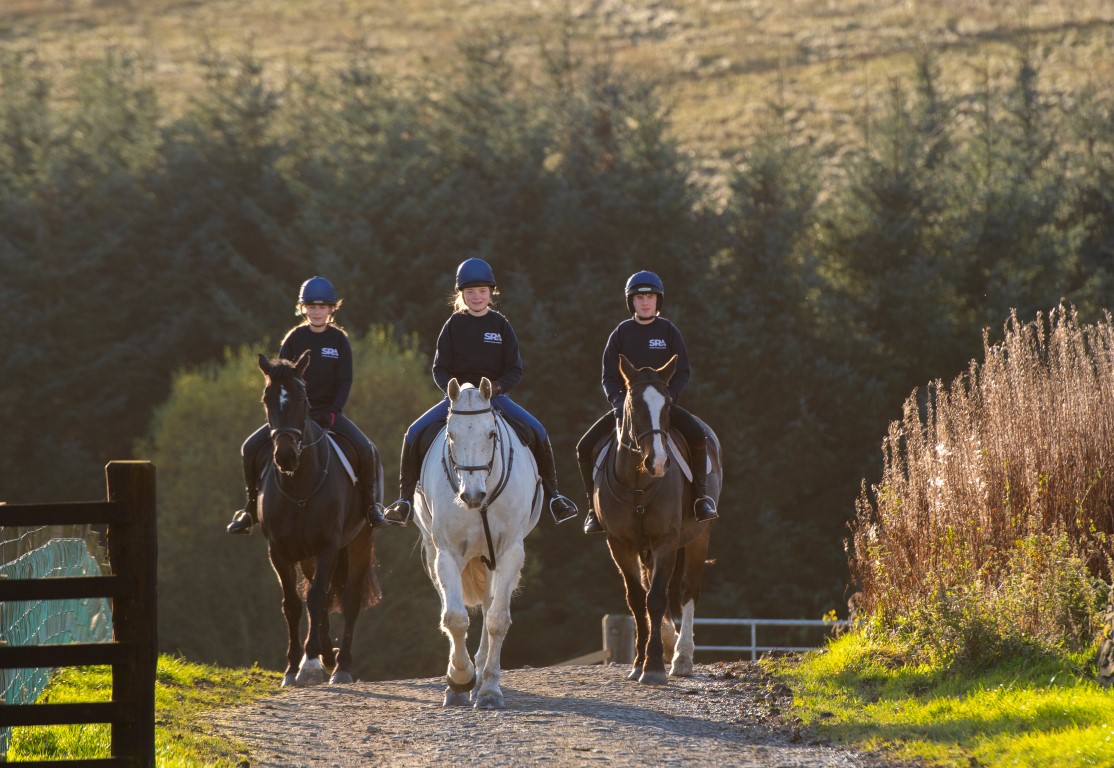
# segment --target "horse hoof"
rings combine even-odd
[[[670,675],[677,677],[693,677],[693,665],[692,660],[687,660],[673,662],[670,671]]]
[[[444,707],[459,706],[468,706],[470,703],[470,693],[467,691],[454,691],[451,687],[446,687],[443,705]]]
[[[664,671],[658,672],[645,671],[641,676],[638,683],[652,685],[662,685],[667,684],[668,680],[667,676]]]
[[[331,676],[329,680],[329,684],[348,684],[354,682],[354,679],[351,673],[346,670],[337,669]]]
[[[281,684],[281,687],[292,687],[297,685],[296,673],[292,672],[288,672],[284,677]]]
[[[501,710],[505,709],[505,704],[503,696],[499,693],[492,691],[488,691],[479,695],[475,701],[474,708],[478,710]]]
[[[295,684],[299,686],[311,686],[324,683],[325,678],[323,670],[319,669],[310,669],[306,670],[299,670],[295,679]]]
[[[634,666],[626,678],[629,681],[638,681],[641,677],[643,673],[643,669],[639,666]]]

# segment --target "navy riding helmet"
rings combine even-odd
[[[496,283],[493,271],[489,264],[482,259],[473,257],[465,260],[458,267],[456,275],[456,290],[459,291],[465,288],[481,286],[487,286],[494,290]]]
[[[299,305],[318,304],[325,304],[339,307],[340,303],[334,285],[328,280],[319,276],[314,276],[304,282],[300,288],[298,300]]]
[[[634,314],[633,302],[632,298],[635,294],[650,293],[657,295],[657,312],[662,312],[664,301],[664,287],[662,281],[655,273],[648,271],[638,271],[628,279],[625,289],[626,303],[629,313]]]

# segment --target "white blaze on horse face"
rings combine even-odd
[[[662,430],[662,414],[666,404],[666,400],[663,394],[655,387],[647,387],[643,391],[643,399],[648,409],[650,417],[650,430]],[[652,435],[652,465],[648,467],[653,477],[660,477],[664,475],[666,468],[667,456],[666,447],[664,437],[661,433],[655,431]]]
[[[289,401],[289,396],[287,391],[285,387],[280,387],[279,400],[279,407],[280,411],[284,410],[286,406]]]

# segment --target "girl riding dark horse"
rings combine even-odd
[[[372,527],[383,524],[380,461],[376,447],[343,412],[352,385],[353,371],[352,349],[345,332],[335,321],[334,315],[342,303],[332,283],[323,277],[315,276],[306,281],[300,288],[296,311],[305,321],[288,332],[279,349],[279,358],[292,361],[309,350],[312,362],[305,373],[312,418],[321,426],[343,436],[354,448],[357,458],[355,469],[361,494],[361,504]],[[247,500],[245,507],[235,513],[227,529],[232,534],[248,534],[256,521],[258,483],[265,464],[264,447],[269,439],[268,425],[263,425],[244,442],[241,450]]]
[[[269,361],[260,354],[258,365],[266,378],[263,400],[273,452],[263,474],[258,500],[258,512],[262,530],[268,541],[270,558],[283,592],[282,606],[288,629],[287,665],[282,685],[306,685],[324,681],[324,667],[334,668],[330,683],[351,682],[351,643],[359,610],[376,604],[381,595],[376,575],[374,547],[360,492],[346,472],[336,465],[338,454],[325,429],[313,419],[304,379],[311,353],[306,350],[294,364],[285,360]],[[334,651],[329,631],[329,611],[339,609],[344,615],[344,628],[339,649]],[[299,567],[307,585],[306,598],[308,629],[304,644],[298,642],[302,603],[297,574]]]

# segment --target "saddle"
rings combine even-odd
[[[503,411],[497,411],[532,453],[536,455],[537,449],[537,441],[535,433],[526,425],[511,418]],[[428,454],[429,449],[438,435],[444,430],[445,425],[442,421],[426,427],[419,436],[417,442],[418,456],[423,457]]]
[[[690,464],[690,453],[688,444],[678,429],[670,429],[670,438],[668,442],[669,451],[677,462],[688,482],[692,482],[692,470]],[[605,462],[610,451],[614,450],[616,439],[616,434],[612,431],[597,441],[593,448],[592,455],[594,468],[593,474],[598,485],[600,473],[605,469]],[[707,456],[706,474],[710,475],[714,472],[721,469],[721,459],[713,441],[709,441]]]

